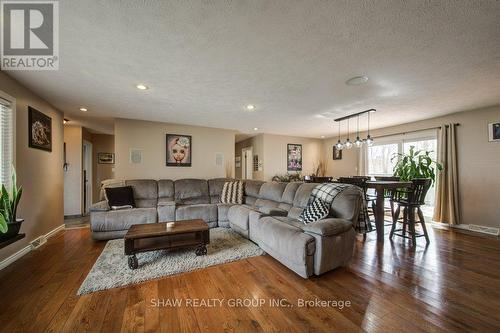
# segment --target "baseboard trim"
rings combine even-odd
[[[431,223],[433,227],[435,227],[441,229],[449,230],[450,229],[456,229],[468,231],[472,233],[478,233],[487,235],[492,236],[497,236],[497,238],[500,234],[500,229],[498,228],[492,227],[488,227],[472,224],[464,224],[452,225],[445,223],[441,223],[432,221]]]
[[[82,218],[83,217],[87,215],[83,214],[75,214],[73,215],[65,215],[64,218],[65,220],[70,219]]]
[[[45,243],[47,239],[53,236],[60,231],[65,229],[63,224],[50,231],[46,234],[39,237],[32,241],[26,246],[14,253],[10,256],[0,262],[0,270],[5,268],[25,255],[31,251],[36,247],[32,244],[38,242],[41,246]]]

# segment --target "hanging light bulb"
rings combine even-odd
[[[368,133],[367,137],[365,141],[368,146],[372,146],[374,142],[373,138],[371,138],[370,133],[370,114],[374,111],[369,111],[371,112],[368,112]]]
[[[363,144],[363,142],[359,137],[359,114],[357,117],[357,136],[355,141],[354,144],[357,148],[361,148]]]
[[[340,121],[337,123],[339,124],[338,129],[338,141],[335,146],[338,150],[342,150],[344,147],[344,146],[341,141],[340,138]]]
[[[349,124],[350,118],[347,118],[347,139],[344,145],[346,149],[351,149],[353,145],[351,141],[350,140],[349,135],[350,137]]]

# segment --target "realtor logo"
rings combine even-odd
[[[59,66],[59,51],[58,42],[59,34],[58,1],[1,1],[1,17],[2,21],[1,26],[1,70],[57,70]]]

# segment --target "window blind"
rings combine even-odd
[[[0,183],[3,184],[10,190],[13,158],[13,124],[12,119],[13,119],[11,103],[5,100],[0,98]]]

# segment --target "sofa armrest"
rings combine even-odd
[[[321,220],[304,225],[303,231],[310,234],[314,234],[324,236],[332,236],[340,234],[349,230],[354,227],[353,226],[352,222],[348,220],[339,218],[327,218]]]
[[[268,216],[286,216],[288,215],[288,211],[283,209],[270,207],[259,207],[258,210],[261,213]]]
[[[102,201],[98,202],[89,207],[89,211],[92,212],[102,212],[109,211],[110,209],[108,204],[107,201]]]
[[[171,206],[175,206],[176,204],[176,202],[175,201],[167,200],[159,200],[157,204],[158,207]]]

